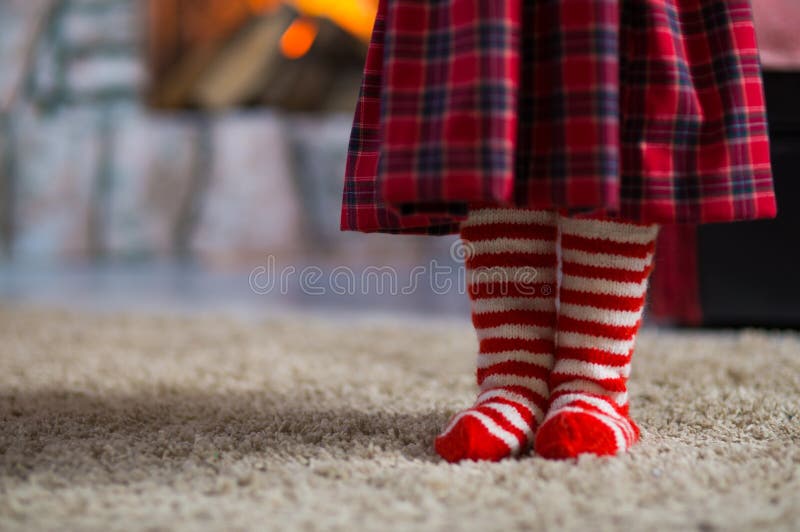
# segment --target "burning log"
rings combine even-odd
[[[271,106],[300,111],[331,110],[350,110],[355,102],[366,50],[365,20],[372,21],[369,17],[350,17],[348,26],[344,27],[334,22],[352,10],[351,2],[332,2],[324,0],[294,0],[295,8],[284,2],[277,6],[270,0],[249,0],[249,15],[243,18],[239,26],[216,40],[203,40],[182,50],[169,68],[163,68],[164,61],[156,61],[156,77],[150,100],[158,107],[221,109],[242,106]],[[162,33],[166,24],[161,19],[160,24]]]

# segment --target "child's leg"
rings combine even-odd
[[[551,398],[549,411],[536,437],[536,452],[548,458],[568,458],[584,453],[611,455],[627,450],[638,438],[639,430],[629,416],[627,384],[636,335],[640,325],[649,275],[652,269],[658,226],[622,223],[605,219],[573,219],[560,217],[562,269],[555,364],[550,379]]]
[[[464,459],[497,460],[523,452],[529,448],[547,405],[547,377],[552,367],[554,348],[555,318],[557,214],[551,212],[516,209],[482,209],[473,211],[462,225],[461,235],[466,247],[467,284],[472,304],[472,316],[479,340],[477,380],[481,392],[472,407],[455,415],[435,442],[437,453],[450,462]]]

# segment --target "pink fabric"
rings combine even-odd
[[[766,69],[779,70],[800,70],[800,0],[753,0],[753,6],[756,29],[762,64]]]

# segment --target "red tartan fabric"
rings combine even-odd
[[[343,198],[341,228],[349,231],[441,234],[456,232],[469,207],[497,205],[576,212],[599,212],[625,220],[650,223],[704,223],[775,217],[776,213],[761,75],[750,4],[745,0],[381,0],[368,56],[350,140]]]

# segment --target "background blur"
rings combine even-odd
[[[2,249],[0,296],[22,300],[99,304],[238,304],[263,305],[273,302],[249,289],[248,274],[274,256],[278,267],[318,265],[326,271],[336,266],[391,265],[403,273],[436,257],[451,264],[448,239],[341,233],[338,228],[342,177],[350,126],[377,0],[297,0],[0,0],[0,207],[0,245]],[[357,308],[380,305],[384,297],[307,297],[295,283],[281,301]],[[427,298],[423,289],[384,306],[433,311],[463,308],[462,297]]]
[[[341,185],[349,130],[377,0],[0,0],[0,298],[17,301],[96,306],[182,306],[188,308],[274,308],[287,304],[326,310],[376,309],[466,315],[467,299],[456,290],[437,296],[425,277],[412,294],[309,295],[295,282],[283,293],[259,293],[251,287],[252,274],[274,257],[276,269],[316,265],[327,273],[337,267],[393,266],[403,279],[415,266],[436,263],[457,268],[450,251],[454,237],[439,238],[341,233],[338,228]],[[665,236],[653,289],[653,316],[672,323],[800,324],[800,285],[766,298],[772,288],[748,282],[755,304],[728,297],[730,282],[761,275],[741,259],[742,271],[731,270],[724,252],[741,252],[743,234],[755,240],[791,274],[795,263],[780,251],[800,227],[780,203],[781,221],[705,229],[679,228]],[[800,8],[794,0],[757,0],[756,5],[763,59],[773,87],[770,106],[793,106],[798,82],[800,42],[795,35],[800,19]],[[779,155],[781,168],[793,168],[800,123],[786,119],[774,136],[789,139]],[[779,203],[794,194],[779,189]]]

